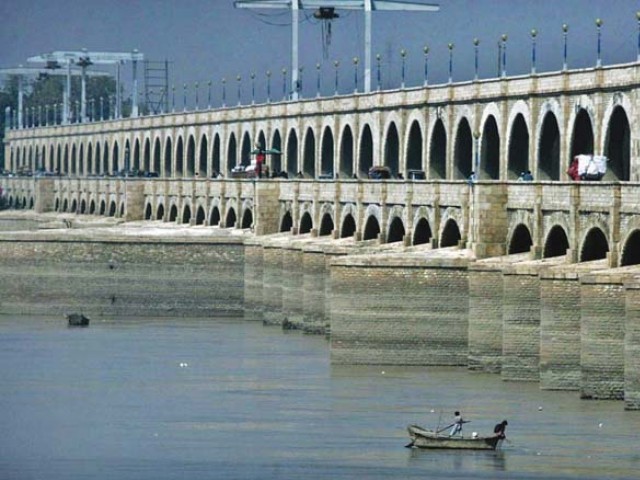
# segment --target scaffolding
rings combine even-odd
[[[145,107],[148,113],[155,114],[164,113],[169,111],[169,60],[159,61],[144,60],[144,67]]]

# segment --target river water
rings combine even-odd
[[[322,337],[301,334],[238,319],[192,320],[185,319],[94,321],[88,329],[68,329],[62,319],[4,318],[0,319],[0,479],[83,479],[153,480],[174,479],[501,479],[607,479],[640,477],[640,412],[624,412],[622,402],[580,401],[576,392],[542,392],[536,384],[502,382],[498,376],[451,368],[361,367],[330,366],[328,342]],[[509,442],[498,452],[443,452],[407,449],[406,424],[417,423],[430,427],[448,424],[455,408],[471,421],[464,430],[486,433],[499,421],[507,417]]]

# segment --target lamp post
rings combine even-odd
[[[401,89],[405,89],[405,61],[407,53],[407,52],[404,48],[400,50],[401,62]]]
[[[479,145],[480,133],[477,129],[473,134],[475,146],[475,164],[474,169],[476,176],[476,178],[479,178]]]
[[[430,48],[426,45],[423,47],[424,59],[424,86],[428,86],[428,60]]]
[[[303,73],[304,67],[299,67],[298,72],[299,70],[299,77],[296,83],[296,91],[298,94],[298,98],[302,98],[303,78]]]
[[[185,82],[183,85],[183,111],[186,111],[186,103],[187,89],[187,85]]]
[[[283,96],[283,100],[286,100],[286,92],[287,74],[287,70],[286,68],[282,68],[283,82],[283,86],[282,90]]]
[[[563,71],[567,70],[567,52],[568,50],[567,41],[569,26],[565,22],[562,26],[563,34]]]
[[[208,104],[207,102],[208,107],[206,108],[211,109],[211,101],[212,93],[211,89],[212,85],[212,81],[210,79],[207,83],[208,89]]]
[[[453,52],[454,46],[453,42],[448,44],[449,54],[449,83],[453,82],[452,81],[453,60]]]
[[[377,70],[377,89],[381,91],[381,56],[380,54],[376,54]]]
[[[42,105],[40,105],[37,107],[38,111],[38,126],[42,126]]]
[[[603,20],[601,18],[597,18],[595,22],[596,23],[597,31],[597,61],[596,66],[597,68],[601,67],[601,28],[603,24]]]
[[[474,38],[473,42],[474,48],[474,66],[475,72],[474,79],[478,81],[479,60],[479,44],[480,42],[478,38]]]
[[[354,93],[358,93],[358,64],[359,60],[357,56],[353,58],[354,70],[354,83],[355,87],[354,89]]]
[[[320,97],[321,84],[321,67],[320,63],[316,63],[317,77],[317,83],[316,88],[317,86],[317,91],[316,96],[319,97]]]
[[[537,31],[534,27],[530,33],[532,40],[532,44],[531,65],[531,73],[533,76],[536,72],[536,43]]]
[[[100,106],[100,121],[103,121],[104,119],[104,97],[100,96],[99,98]],[[54,124],[55,122],[55,104],[54,106]]]
[[[237,86],[237,104],[238,106],[241,105],[241,77],[239,74],[236,76]]]
[[[47,103],[44,110],[45,111],[44,124],[46,126],[50,125],[49,124],[49,106]],[[7,120],[6,122],[7,126],[9,123]]]
[[[222,99],[222,107],[226,107],[226,79],[224,76],[221,80],[222,88],[222,93],[221,91]]]
[[[337,97],[338,93],[338,78],[339,66],[340,62],[337,60],[334,61],[335,73],[335,94]]]
[[[172,112],[175,112],[175,85],[172,85]]]
[[[502,77],[506,77],[506,62],[507,42],[507,38],[508,40],[507,34],[503,34],[501,37],[502,45]]]
[[[637,11],[636,14],[637,23],[638,27],[638,32],[637,51],[637,61],[640,62],[640,11]]]
[[[250,75],[252,87],[252,104],[255,104],[255,76],[256,76],[254,72],[253,71]]]
[[[199,82],[196,81],[194,87],[195,85],[195,110],[198,110],[199,108]]]
[[[272,74],[270,70],[268,70],[266,71],[267,83],[267,103],[270,103],[271,101],[271,81],[270,79]]]

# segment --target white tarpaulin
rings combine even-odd
[[[597,177],[602,178],[606,172],[608,158],[604,156],[592,155],[577,155],[578,163],[578,172],[580,176],[587,176],[593,178]]]

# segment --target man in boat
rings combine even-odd
[[[494,432],[495,436],[501,439],[505,439],[506,437],[505,431],[508,424],[507,420],[503,420],[502,422],[497,424],[494,428]]]
[[[449,436],[453,436],[457,434],[461,434],[462,430],[462,424],[464,423],[468,423],[467,421],[463,420],[463,419],[460,412],[459,411],[455,411],[454,416],[454,422],[451,429]]]

